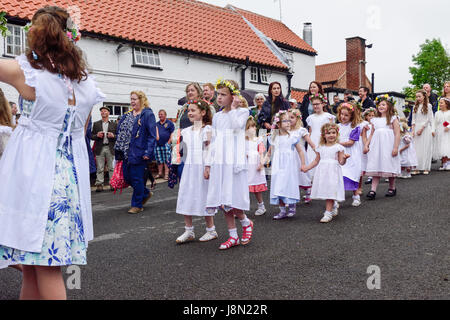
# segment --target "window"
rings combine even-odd
[[[251,81],[258,82],[258,69],[255,67],[251,67]]]
[[[134,50],[134,61],[136,65],[155,67],[160,67],[161,65],[160,61],[159,52],[156,50],[147,48],[139,47],[135,47]]]
[[[130,110],[130,105],[126,104],[109,103],[105,103],[102,105],[109,107],[111,111],[110,116],[111,119],[116,119],[120,116],[121,116]]]
[[[268,84],[269,82],[270,73],[267,69],[263,69],[255,67],[251,67],[250,72],[251,75],[250,80],[251,82],[255,82],[263,84]]]
[[[288,61],[290,66],[293,68],[294,66],[294,57],[292,52],[283,50],[282,51],[286,57]]]
[[[5,38],[5,54],[11,56],[17,56],[24,52],[26,47],[26,35],[23,29],[23,27],[15,25],[7,25],[8,30],[12,34]]]
[[[268,79],[268,71],[265,69],[260,69],[260,76],[261,80],[260,82],[267,84],[269,82]]]

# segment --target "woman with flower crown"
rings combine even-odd
[[[0,264],[23,264],[23,279],[20,299],[66,299],[66,294],[61,267],[74,264],[85,265],[88,242],[93,239],[92,211],[91,206],[88,156],[84,138],[85,130],[92,107],[104,99],[104,95],[96,88],[96,84],[86,70],[86,65],[81,52],[74,44],[80,33],[73,25],[67,11],[58,7],[44,7],[35,13],[27,36],[28,46],[27,52],[13,60],[0,60],[0,81],[14,86],[21,96],[21,116],[18,126],[13,133],[0,162]]]

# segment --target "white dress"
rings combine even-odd
[[[277,135],[274,140],[272,136],[269,136],[269,142],[273,151],[270,193],[270,203],[274,205],[278,205],[281,199],[285,204],[291,204],[296,203],[300,200],[299,183],[297,172],[301,169],[297,161],[298,153],[295,145],[299,143],[299,139],[298,135]]]
[[[364,154],[363,152],[364,148],[364,144],[361,136],[361,144],[360,142],[361,150],[361,171],[364,172],[366,171],[367,165],[367,154]],[[366,138],[369,139],[371,132],[372,129],[370,124],[366,121],[364,121],[360,124],[361,132],[362,132],[364,128],[364,127],[368,126],[369,128],[366,132]]]
[[[399,147],[399,151],[400,150],[407,145],[409,145],[409,147],[404,150],[404,151],[400,153],[400,159],[401,167],[408,168],[413,168],[417,166],[417,158],[415,149],[413,141],[413,139],[409,134],[405,134],[401,139]]]
[[[310,137],[316,147],[319,145],[320,138],[321,134],[321,128],[324,124],[328,123],[332,120],[334,123],[336,117],[324,111],[321,115],[314,113],[306,119],[307,124],[311,129]],[[308,164],[314,160],[316,156],[315,152],[309,146],[307,152],[309,162]],[[314,175],[315,169],[315,168],[309,171],[311,177],[315,176]]]
[[[450,157],[450,131],[446,132],[444,131],[445,127],[444,124],[445,122],[449,123],[447,128],[450,128],[450,111],[444,111],[440,110],[436,112],[435,117],[436,138],[437,150],[437,155],[439,159],[445,157]]]
[[[340,129],[339,134],[339,142],[347,142],[351,139],[355,142],[351,147],[345,147],[345,153],[350,155],[350,158],[347,159],[346,164],[342,168],[343,176],[354,182],[358,183],[361,175],[362,167],[362,151],[361,142],[362,138],[360,136],[361,128],[359,125],[354,128],[351,127],[351,123],[345,124],[340,123],[339,126]]]
[[[13,132],[0,161],[0,245],[28,252],[38,253],[42,250],[50,208],[56,174],[57,161],[56,152],[62,148],[61,144],[70,140],[71,160],[73,160],[79,199],[78,209],[79,209],[84,236],[82,240],[86,245],[93,237],[92,208],[89,175],[89,159],[86,146],[84,127],[93,106],[104,100],[105,96],[98,90],[92,76],[80,82],[76,81],[71,82],[75,95],[77,106],[68,106],[69,93],[65,82],[57,75],[44,70],[33,69],[27,59],[22,55],[16,58],[25,76],[25,84],[35,88],[36,97],[29,117],[21,116],[19,124]]]
[[[264,167],[258,171],[257,169],[261,161],[260,156],[258,149],[260,147],[264,148],[264,142],[262,137],[256,137],[252,140],[246,140],[246,147],[248,166],[248,186],[255,186],[266,185],[267,182],[266,179]]]
[[[214,115],[212,125],[214,132],[211,160],[210,178],[207,199],[207,207],[219,207],[223,205],[226,208],[233,208],[241,210],[249,210],[250,204],[245,147],[245,127],[249,112],[247,108],[239,108],[226,112],[223,110]]]
[[[305,165],[309,164],[307,153],[305,149],[305,141],[304,137],[310,133],[306,129],[302,127],[297,130],[294,130],[290,132],[292,135],[296,135],[299,139],[299,142],[305,157]],[[300,170],[299,173],[299,186],[304,187],[311,187],[311,177],[310,172],[305,173]],[[296,160],[298,161],[297,166],[299,169],[301,166],[301,160],[298,154],[298,153],[295,154],[297,155]]]
[[[431,169],[431,165],[433,149],[433,138],[431,133],[435,131],[434,124],[434,118],[431,103],[428,106],[428,113],[423,115],[422,110],[422,105],[419,106],[417,113],[413,113],[412,118],[412,125],[415,125],[415,130],[414,143],[416,148],[416,152],[418,161],[417,170],[425,171],[429,171]],[[420,136],[416,134],[421,128],[425,128]]]
[[[400,156],[392,157],[392,151],[394,146],[395,138],[394,132],[392,124],[397,118],[395,116],[391,118],[391,122],[388,126],[386,122],[386,118],[382,117],[375,117],[371,119],[371,122],[374,126],[374,133],[369,146],[368,159],[366,171],[366,175],[374,177],[395,177],[401,173]]]
[[[325,146],[323,145],[316,148],[316,150],[320,155],[320,161],[316,168],[316,171],[312,185],[311,198],[313,199],[328,200],[335,200],[340,202],[345,201],[345,194],[342,167],[338,161],[338,152],[345,151],[345,147],[337,143],[331,146]]]
[[[183,138],[183,154],[185,154],[185,159],[184,166],[179,188],[177,200],[176,213],[184,215],[195,216],[213,216],[216,212],[210,212],[206,210],[206,200],[209,181],[204,178],[204,170],[207,157],[207,147],[205,143],[212,134],[212,127],[208,125],[198,130],[193,130],[193,126],[184,129],[180,132]]]

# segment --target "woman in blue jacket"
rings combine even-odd
[[[131,203],[131,208],[128,212],[133,214],[143,212],[143,206],[150,198],[152,194],[145,186],[144,177],[147,164],[154,156],[154,150],[156,143],[156,121],[152,110],[150,109],[148,100],[145,94],[141,91],[133,91],[130,96],[132,111],[124,115],[119,123],[117,131],[117,140],[120,144],[116,144],[116,148],[123,156],[124,161],[123,166],[124,179],[130,184],[133,189],[133,193]]]
[[[258,122],[261,128],[270,131],[272,123],[272,118],[274,114],[281,110],[288,110],[290,107],[289,103],[284,97],[282,93],[281,84],[278,82],[272,82],[269,86],[268,95],[268,99],[264,103],[258,117]]]

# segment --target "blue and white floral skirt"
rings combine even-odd
[[[36,253],[19,250],[0,245],[0,260],[6,260],[10,264],[17,264],[47,266],[82,265],[86,265],[86,250],[83,226],[81,217],[78,187],[78,182],[73,157],[68,151],[67,142],[61,150],[57,150],[56,160],[54,184],[45,232],[42,249],[40,253]]]

